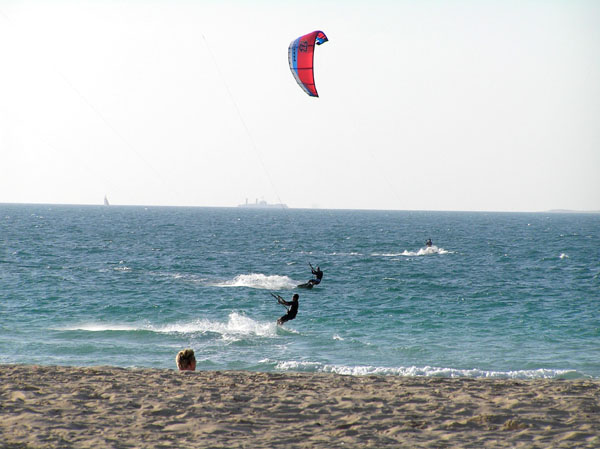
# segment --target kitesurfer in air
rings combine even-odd
[[[321,271],[319,266],[318,265],[316,269],[309,262],[310,268],[311,266],[311,271],[315,278],[308,280],[308,284],[312,286],[320,284],[321,281],[323,276],[323,271]]]
[[[299,302],[299,294],[294,294],[291,302],[284,300],[281,296],[271,293],[277,300],[279,304],[280,304],[288,308],[288,312],[277,320],[277,324],[281,325],[286,322],[295,318],[297,314],[298,310]]]
[[[433,244],[431,239],[429,238],[426,242],[426,246],[428,247],[432,247]]]

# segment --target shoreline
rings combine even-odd
[[[490,447],[507,448],[600,447],[600,379],[534,379],[530,380],[380,376],[353,376],[325,373],[275,373],[236,371],[208,371],[180,372],[173,369],[133,369],[109,367],[78,367],[0,364],[0,447],[22,449],[63,447],[118,448],[191,447],[264,448],[401,447],[439,448]]]

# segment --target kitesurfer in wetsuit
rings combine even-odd
[[[286,322],[295,318],[297,314],[298,310],[299,302],[299,294],[294,294],[291,302],[284,300],[281,296],[272,294],[277,300],[279,304],[283,305],[288,308],[288,312],[277,320],[277,324],[281,325]]]
[[[429,238],[426,242],[426,246],[429,247],[430,247],[434,244],[432,244],[432,240],[430,239]]]
[[[311,270],[312,274],[315,275],[315,278],[308,281],[308,284],[313,285],[311,286],[318,285],[321,281],[323,276],[323,272],[321,271],[319,266],[317,266],[316,271],[313,266],[309,263]]]

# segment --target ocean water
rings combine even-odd
[[[556,214],[306,210],[252,210],[240,208],[185,208],[19,205],[0,205],[0,362],[57,365],[175,368],[175,354],[184,347],[194,348],[199,370],[224,370],[331,372],[354,375],[370,374],[518,378],[600,378],[600,214]],[[290,299],[295,292],[301,294],[298,317],[279,328],[274,322],[286,311],[269,295],[271,291]],[[295,287],[311,277],[309,262],[324,269],[323,283],[309,291]],[[424,248],[425,239],[433,238],[434,247]]]

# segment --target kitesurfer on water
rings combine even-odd
[[[277,324],[281,325],[286,322],[295,318],[297,314],[298,310],[299,302],[299,294],[294,294],[291,302],[284,300],[281,296],[271,293],[277,300],[279,304],[283,305],[288,308],[288,312],[277,320]]]
[[[432,245],[432,240],[429,238],[426,242],[426,246],[428,247],[432,247],[433,243]]]
[[[312,264],[309,263],[311,270],[312,274],[315,275],[315,279],[311,279],[307,282],[312,286],[317,285],[321,282],[323,275],[323,271],[321,271],[319,266],[317,266],[316,271]]]

